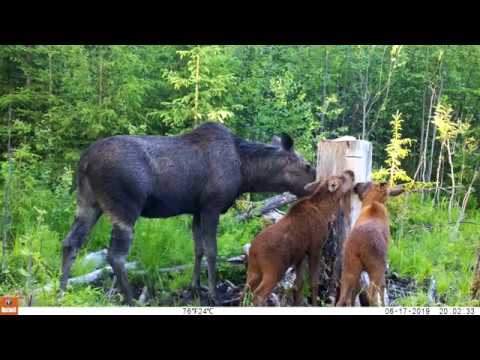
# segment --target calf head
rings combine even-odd
[[[378,183],[368,182],[363,183],[358,183],[354,186],[353,190],[359,197],[362,202],[371,202],[376,201],[382,203],[386,203],[388,197],[393,196],[397,196],[404,192],[403,187],[399,186],[392,188],[389,187],[388,183],[384,182]]]
[[[311,194],[311,197],[320,200],[328,196],[332,196],[333,195],[337,197],[343,196],[351,190],[352,190],[354,182],[354,173],[350,170],[348,170],[337,176],[330,176],[311,183],[307,184],[304,189]]]

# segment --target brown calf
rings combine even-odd
[[[313,182],[305,186],[305,190],[312,191],[311,195],[297,202],[282,219],[262,231],[253,241],[249,250],[247,279],[245,291],[253,291],[253,305],[263,305],[271,292],[290,266],[295,266],[296,276],[294,290],[294,301],[296,305],[300,305],[303,282],[303,261],[308,254],[312,299],[312,304],[316,305],[318,289],[319,273],[319,262],[322,249],[328,234],[328,223],[335,219],[342,197],[353,188],[354,176],[353,171],[346,171],[340,176],[334,176],[328,177],[322,181]]]
[[[362,271],[366,271],[369,276],[370,284],[367,290],[367,297],[369,305],[384,305],[384,299],[386,260],[388,243],[390,234],[388,214],[385,204],[389,196],[397,196],[403,192],[403,188],[390,189],[387,183],[375,184],[371,182],[356,184],[353,191],[357,194],[362,202],[362,207],[360,215],[344,244],[340,296],[337,306],[353,306],[356,296],[360,290],[359,285],[359,278]]]

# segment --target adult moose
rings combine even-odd
[[[128,283],[125,262],[132,241],[134,224],[139,217],[163,218],[184,214],[193,214],[192,230],[195,247],[195,256],[192,291],[199,292],[201,261],[205,252],[207,258],[208,270],[209,298],[215,304],[219,303],[216,294],[216,262],[217,250],[216,235],[219,216],[230,208],[238,196],[246,192],[280,192],[289,191],[298,196],[306,195],[305,185],[315,180],[315,171],[308,163],[294,152],[293,140],[287,135],[275,136],[271,145],[249,142],[237,137],[221,124],[205,123],[189,133],[177,136],[114,136],[93,143],[81,156],[77,173],[77,212],[69,233],[63,242],[63,271],[60,288],[66,289],[70,269],[76,255],[94,225],[102,214],[106,214],[112,222],[111,244],[108,250],[107,260],[113,269],[126,304],[132,304],[132,292]]]

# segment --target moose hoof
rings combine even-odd
[[[133,297],[129,296],[128,297],[124,297],[122,301],[122,305],[126,306],[130,306],[131,307],[135,306],[135,302],[133,301]]]
[[[208,306],[219,306],[221,305],[221,301],[220,301],[218,296],[217,294],[213,294],[209,293],[208,296]]]

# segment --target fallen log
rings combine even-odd
[[[428,306],[435,306],[437,297],[436,282],[434,278],[432,277],[431,276],[429,283],[429,285],[427,293],[428,302]]]
[[[107,263],[106,256],[107,258],[107,249],[103,249],[98,251],[87,254],[85,257],[80,260],[83,265],[93,265],[95,269]]]
[[[244,253],[238,256],[232,257],[226,260],[229,263],[235,265],[239,265],[246,264],[248,260],[248,257],[249,249],[251,245],[249,242],[242,247],[243,252]]]
[[[75,284],[80,284],[91,283],[95,282],[105,275],[113,275],[113,270],[111,266],[107,266],[100,269],[94,271],[87,274],[72,278],[69,279],[67,285]],[[137,262],[130,262],[125,264],[125,268],[128,270],[138,270],[138,266]],[[139,271],[139,273],[143,273],[143,271]]]
[[[143,305],[148,301],[149,295],[147,287],[143,287],[143,288],[138,300],[139,304]]]
[[[285,192],[285,193],[268,198],[264,201],[258,204],[254,204],[254,206],[246,212],[237,216],[237,221],[242,221],[247,220],[251,218],[264,215],[280,207],[291,203],[297,200],[297,197],[291,193]]]

